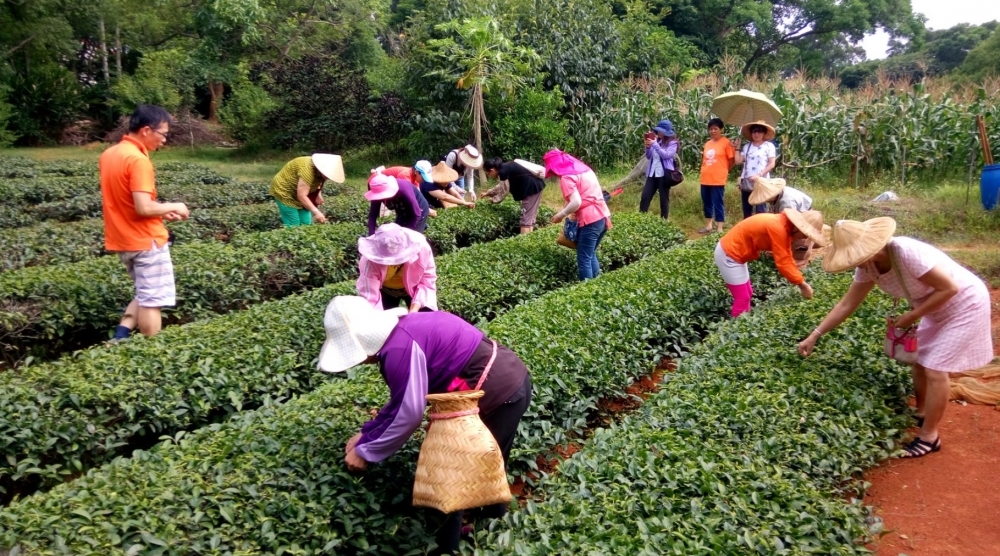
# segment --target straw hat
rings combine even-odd
[[[395,177],[385,175],[379,172],[377,172],[370,177],[368,182],[369,190],[365,194],[365,198],[370,201],[375,201],[388,199],[396,195],[399,190],[398,183]]]
[[[892,237],[896,227],[896,223],[891,217],[878,217],[862,222],[847,220],[838,220],[833,227],[832,242],[824,258],[822,266],[825,271],[833,273],[851,269],[868,260],[886,245]]]
[[[794,209],[789,208],[782,211],[796,228],[804,234],[817,245],[822,247],[827,245],[827,241],[822,232],[823,228],[823,218],[821,212],[814,210],[800,212]]]
[[[429,244],[422,234],[402,227],[394,223],[386,223],[378,228],[371,236],[359,238],[358,247],[360,254],[370,261],[382,265],[399,265],[416,260],[421,249],[425,248],[430,250]]]
[[[384,311],[372,307],[364,298],[356,296],[337,296],[329,304],[325,311],[324,322],[326,337],[319,356],[318,367],[321,371],[333,373],[342,372],[361,363],[370,356],[377,354],[397,324],[400,317],[406,314],[407,308],[401,307]]]
[[[786,185],[786,181],[781,178],[770,178],[758,177],[754,182],[754,187],[749,196],[748,202],[752,205],[757,205],[772,201],[782,192]]]
[[[773,127],[762,120],[759,120],[754,122],[748,123],[742,126],[741,131],[741,136],[747,140],[752,141],[752,136],[750,129],[754,126],[758,125],[765,128],[765,134],[764,141],[770,141],[774,139],[776,135],[775,130]]]
[[[459,176],[458,172],[451,168],[444,162],[440,162],[431,169],[429,182],[439,184],[449,184],[458,180]]]
[[[414,164],[414,168],[420,175],[425,182],[432,183],[430,173],[432,169],[431,163],[427,160],[419,160]]]
[[[483,157],[477,148],[472,145],[467,145],[458,151],[458,157],[462,164],[468,168],[477,169],[483,165]]]
[[[338,183],[344,183],[345,179],[345,175],[341,156],[332,154],[316,153],[311,156],[311,160],[315,168],[328,179]]]

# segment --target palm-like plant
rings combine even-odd
[[[457,88],[471,91],[468,103],[472,123],[475,146],[482,152],[482,129],[488,126],[484,103],[484,95],[493,93],[512,94],[529,82],[540,60],[539,56],[530,48],[514,44],[503,32],[498,21],[490,16],[470,19],[456,20],[434,26],[436,30],[447,38],[428,40],[427,50],[440,65],[439,69],[429,72],[428,76],[443,77],[454,82]]]

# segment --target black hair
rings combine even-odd
[[[767,129],[764,125],[755,124],[750,126],[750,132],[751,134],[758,131],[765,134],[767,133]]]
[[[170,124],[174,121],[167,110],[157,105],[149,105],[139,104],[131,116],[129,124],[129,133],[135,133],[147,126],[155,129],[165,122]]]
[[[503,164],[502,158],[498,156],[486,159],[485,158],[483,165],[483,170],[487,172],[497,169]]]
[[[707,128],[716,127],[717,127],[721,130],[724,129],[724,125],[723,121],[719,118],[713,118],[709,120]]]

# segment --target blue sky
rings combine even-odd
[[[911,0],[914,13],[922,13],[927,19],[926,24],[928,28],[937,30],[948,28],[960,23],[978,24],[994,20],[1000,20],[1000,1],[996,0]],[[877,59],[884,58],[889,36],[882,31],[865,38],[862,42],[867,54],[868,59]]]

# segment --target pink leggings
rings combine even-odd
[[[733,318],[737,317],[741,314],[750,310],[751,300],[753,294],[753,290],[750,280],[745,283],[738,285],[733,285],[727,284],[727,287],[733,296],[734,300],[732,305],[731,314]]]

